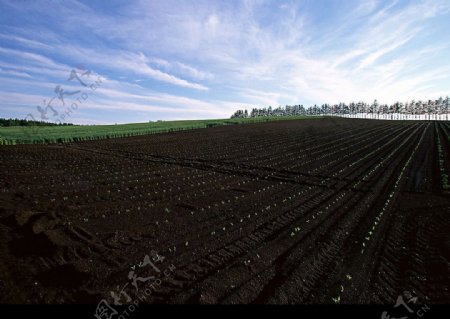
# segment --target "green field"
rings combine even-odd
[[[28,144],[49,143],[59,143],[88,140],[134,136],[138,135],[153,134],[193,129],[205,128],[222,125],[233,125],[249,123],[256,123],[283,120],[291,120],[311,118],[321,118],[312,116],[291,116],[289,117],[268,117],[202,120],[170,121],[163,121],[143,123],[112,125],[91,125],[69,126],[24,126],[0,127],[0,145]]]

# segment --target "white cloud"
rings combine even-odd
[[[18,58],[22,61],[36,65],[45,66],[49,68],[60,69],[65,67],[65,65],[56,62],[51,59],[40,54],[29,52],[6,48],[0,47],[0,54],[11,56]]]
[[[42,42],[18,36],[5,34],[0,34],[0,38],[7,39],[31,48],[47,49],[51,49],[51,46]]]
[[[25,72],[16,71],[12,70],[7,70],[0,68],[0,73],[8,75],[17,76],[15,77],[19,77],[32,78],[30,77],[32,76]]]
[[[131,72],[137,75],[146,76],[153,79],[182,87],[206,91],[209,88],[204,85],[197,83],[191,82],[154,68],[149,65],[152,60],[148,58],[144,53],[140,52],[136,53],[124,51],[100,52],[92,49],[63,45],[58,48],[68,56],[74,57],[80,60],[86,61],[87,64],[105,67],[111,70],[115,70]],[[169,63],[161,59],[153,60],[160,65],[166,65]]]
[[[82,12],[82,18],[77,21],[77,28],[99,40],[90,46],[70,41],[70,37],[53,37],[52,50],[46,47],[46,41],[16,36],[0,36],[38,50],[31,52],[0,48],[0,54],[15,59],[18,63],[0,62],[0,67],[8,71],[36,76],[62,76],[69,67],[55,61],[81,61],[91,67],[111,72],[111,76],[98,92],[98,104],[89,107],[106,109],[110,107],[116,109],[159,112],[178,116],[182,114],[228,116],[238,107],[346,102],[357,100],[372,101],[375,97],[383,104],[399,99],[428,98],[450,84],[448,65],[444,60],[449,41],[446,31],[439,22],[450,10],[450,2],[442,0],[407,2],[394,1],[386,3],[376,0],[348,4],[342,12],[338,10],[332,15],[311,13],[304,9],[311,5],[296,1],[276,2],[259,1],[225,2],[199,1],[195,6],[192,2],[167,0],[136,2],[132,5],[123,5],[120,15],[112,16],[96,12],[87,5],[76,3],[64,9],[57,6],[61,12]],[[62,31],[73,30],[74,16],[69,14],[66,19],[58,18]],[[174,85],[165,91],[167,86],[158,89],[148,86],[149,79]],[[442,31],[441,39],[432,36],[435,30]],[[33,10],[40,10],[33,4]],[[113,46],[104,45],[113,42]]]
[[[177,62],[176,61],[175,65],[179,70],[180,73],[188,77],[198,80],[212,80],[214,77],[211,73],[207,72],[201,71],[192,66],[183,63]]]

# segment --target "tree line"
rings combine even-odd
[[[249,112],[245,109],[237,110],[230,118],[262,117],[263,116],[290,116],[313,115],[341,115],[364,114],[407,114],[409,115],[450,114],[450,104],[449,97],[444,98],[440,97],[438,100],[418,101],[414,101],[404,103],[397,102],[390,105],[386,104],[379,104],[376,99],[371,105],[364,102],[353,102],[348,104],[344,103],[334,104],[325,104],[306,107],[302,105],[287,105],[283,107],[272,108],[272,106],[265,108],[254,108]]]
[[[4,118],[0,118],[0,125],[1,127],[20,126],[70,126],[74,124],[68,123],[54,123],[42,121],[37,121],[21,119],[16,119],[18,118],[12,119],[13,118],[8,119]]]

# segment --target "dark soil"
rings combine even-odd
[[[450,171],[450,123],[335,119],[285,121],[222,127],[146,136],[66,144],[0,146],[0,301],[4,303],[97,303],[104,299],[113,304],[112,292],[121,297],[119,302],[172,303],[379,303],[394,305],[399,295],[408,290],[425,303],[450,303],[450,194],[443,188],[436,141],[438,133],[444,148],[446,172]],[[143,262],[146,255],[154,265]]]

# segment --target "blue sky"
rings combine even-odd
[[[139,122],[154,120],[220,118],[229,117],[235,109],[293,104],[305,105],[357,101],[372,102],[376,97],[381,104],[414,99],[433,99],[450,94],[450,0],[411,1],[347,0],[252,1],[198,0],[100,1],[0,1],[0,117],[24,117],[30,114],[40,121],[37,106],[51,105],[59,114],[46,113],[49,121],[58,121],[65,112],[65,121],[80,124],[97,124]],[[73,69],[86,86],[75,80],[68,80]],[[58,98],[57,85],[66,92]],[[100,81],[94,92],[88,85]],[[77,103],[72,112],[66,111],[73,103]],[[83,92],[86,99],[79,99]]]

